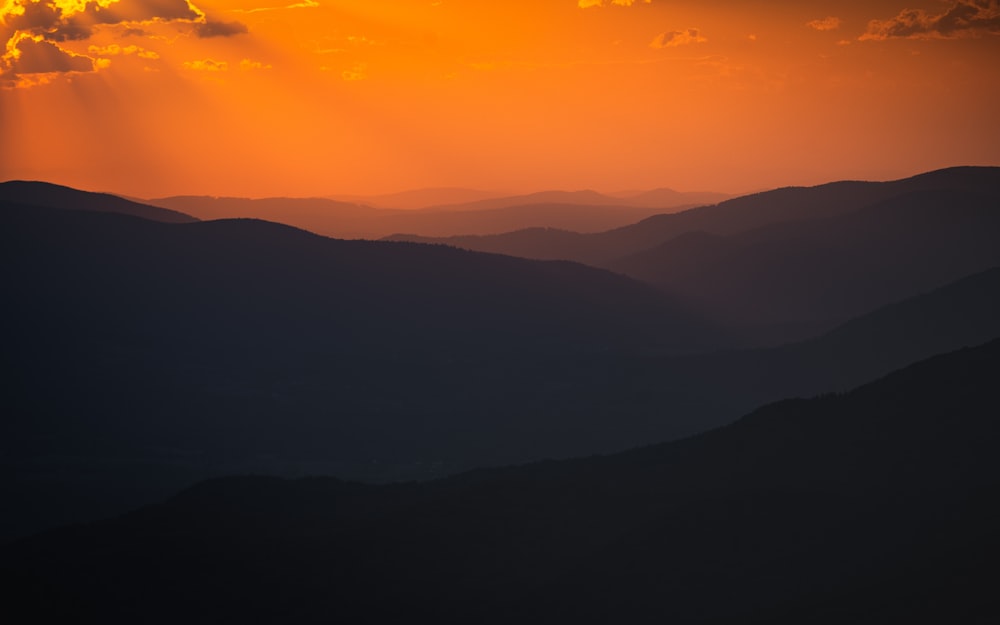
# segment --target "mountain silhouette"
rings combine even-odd
[[[142,204],[108,194],[87,192],[45,182],[17,181],[0,182],[0,203],[68,209],[118,213],[166,223],[189,223],[199,220],[190,215],[179,211]]]
[[[176,622],[195,614],[209,622],[424,622],[533,623],[978,622],[995,607],[1000,483],[998,396],[994,387],[1000,364],[1000,340],[925,360],[849,392],[768,404],[726,427],[691,438],[614,455],[472,472],[435,482],[369,486],[326,478],[287,480],[253,477],[207,481],[164,502],[115,519],[41,534],[7,546],[3,551],[5,606],[23,609],[43,620],[70,613],[77,622]]]
[[[418,245],[331,240],[282,226],[247,219],[172,226],[121,216],[4,205],[4,278],[10,298],[6,316],[15,332],[3,352],[15,417],[0,423],[0,451],[9,470],[0,479],[0,494],[14,511],[0,519],[0,537],[20,534],[62,522],[95,518],[153,500],[199,479],[242,471],[295,476],[318,473],[375,481],[426,479],[478,467],[609,452],[692,434],[725,423],[759,404],[785,397],[846,389],[920,358],[1000,336],[998,273],[990,271],[874,312],[816,340],[775,349],[732,351],[735,341],[688,312],[688,303],[616,275],[568,263],[541,263]]]
[[[406,209],[410,210],[449,204],[459,204],[497,197],[504,194],[475,189],[448,187],[436,187],[409,190],[400,192],[374,195],[343,195],[331,196],[330,199],[346,202],[352,202],[387,209]]]
[[[935,171],[892,182],[866,182],[842,181],[807,188],[789,187],[744,196],[676,213],[652,216],[638,223],[601,233],[584,234],[541,228],[536,228],[488,236],[464,236],[441,238],[395,235],[387,239],[441,243],[474,250],[531,258],[572,260],[599,266],[648,250],[682,235],[698,232],[715,235],[732,235],[775,223],[826,218],[849,213],[906,194],[931,191],[952,191],[996,197],[1000,195],[1000,167],[957,167]]]
[[[641,192],[615,193],[614,197],[620,198],[630,205],[635,206],[669,208],[694,205],[713,205],[731,198],[733,195],[713,192],[679,192],[669,188],[659,188]],[[663,212],[677,212],[673,210]]]
[[[592,190],[572,191],[545,191],[522,195],[494,197],[475,201],[432,206],[427,206],[427,210],[470,211],[499,209],[515,206],[556,204],[565,205],[623,207],[657,209],[661,212],[670,212],[681,207],[713,203],[725,198],[724,194],[706,193],[685,193],[662,188],[654,190],[613,196],[602,194]]]
[[[854,212],[829,218],[773,224],[731,236],[688,233],[646,251],[605,264],[607,268],[663,287],[715,320],[729,327],[761,329],[765,340],[776,341],[803,338],[875,308],[1000,263],[1000,214],[996,197],[950,190],[914,192],[893,198]]]
[[[459,468],[592,450],[597,441],[566,435],[580,406],[564,412],[558,405],[570,391],[561,387],[564,376],[599,375],[607,359],[682,352],[724,346],[727,338],[651,287],[606,271],[564,262],[543,262],[466,252],[449,247],[329,239],[277,224],[251,220],[164,224],[122,215],[4,205],[3,210],[3,276],[10,302],[5,318],[18,331],[4,350],[4,369],[12,372],[10,404],[20,417],[2,422],[4,461],[20,470],[2,482],[8,496],[34,498],[42,483],[96,498],[89,502],[67,498],[66,515],[89,509],[115,509],[120,493],[146,493],[144,483],[176,485],[237,468],[296,473],[311,465],[374,479],[442,474]],[[41,505],[24,505],[32,519],[5,517],[4,532],[45,522]],[[78,479],[86,473],[102,475],[96,493]]]
[[[293,475],[323,473],[376,481],[434,477],[474,467],[609,452],[692,434],[727,422],[756,405],[788,396],[846,389],[922,357],[1000,336],[1000,270],[992,270],[871,314],[814,341],[770,350],[712,351],[727,342],[652,289],[609,273],[567,263],[542,263],[419,245],[336,241],[266,222],[241,220],[170,226],[121,216],[38,209],[5,211],[5,279],[10,297],[8,320],[19,329],[3,353],[12,391],[8,399],[22,417],[2,423],[4,462],[17,469],[0,482],[5,501],[21,503],[2,520],[0,535],[15,535],[63,521],[88,519],[146,502],[199,479],[238,471]]]
[[[660,212],[663,208],[623,206],[622,201],[592,193],[547,192],[525,196],[490,199],[466,204],[428,207],[420,210],[385,209],[322,198],[271,198],[259,199],[182,196],[147,200],[152,205],[188,212],[203,219],[256,218],[283,223],[328,236],[343,238],[375,239],[397,232],[411,232],[429,236],[447,236],[469,233],[497,233],[532,226],[567,228],[583,232],[596,232],[631,223]]]
[[[383,215],[402,211],[384,210],[357,203],[340,201],[324,198],[270,198],[254,199],[230,197],[188,196],[175,196],[164,198],[146,200],[150,205],[187,212],[205,220],[244,218],[260,219],[289,225],[323,235],[354,239],[375,238],[381,230],[375,226]]]

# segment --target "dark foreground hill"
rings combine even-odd
[[[166,223],[191,223],[199,220],[190,215],[179,211],[138,203],[109,194],[88,192],[44,182],[20,181],[0,182],[0,203],[78,210],[118,213]]]
[[[49,532],[6,547],[3,554],[5,608],[40,622],[71,616],[75,622],[321,623],[326,622],[413,623],[845,623],[987,623],[996,620],[1000,513],[1000,398],[994,386],[1000,369],[1000,341],[924,361],[846,394],[780,402],[764,407],[728,427],[685,440],[611,456],[469,473],[439,482],[373,487],[327,479],[234,478],[204,483],[162,503],[110,521]]]

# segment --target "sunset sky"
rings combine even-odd
[[[286,196],[383,193],[423,187],[456,186],[511,192],[557,188],[614,191],[660,187],[731,192],[848,178],[891,179],[956,164],[1000,165],[1000,0],[778,0],[41,0],[0,0],[0,179],[33,179],[145,197],[179,194]]]

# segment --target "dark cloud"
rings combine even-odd
[[[173,20],[194,20],[204,17],[203,13],[194,9],[186,0],[121,0],[110,5],[106,8],[102,8],[94,2],[88,2],[85,13],[93,15],[97,23],[112,24],[130,21],[139,22],[157,19],[168,21]]]
[[[20,54],[11,60],[10,70],[15,74],[30,74],[60,72],[90,72],[95,70],[93,59],[82,55],[77,55],[62,49],[57,44],[43,40],[37,41],[28,37],[20,40],[15,46]]]
[[[95,27],[104,24],[117,24],[125,22],[144,22],[154,20],[170,21],[174,20],[195,21],[204,19],[204,15],[185,0],[120,0],[104,8],[94,1],[87,2],[82,11],[67,15],[51,0],[21,0],[19,4],[23,8],[24,14],[7,18],[8,25],[18,30],[42,36],[52,41],[82,40],[90,37]]]
[[[248,29],[246,25],[238,21],[230,22],[207,21],[204,23],[197,24],[195,28],[195,33],[199,38],[222,37],[226,37],[235,35],[248,33]]]
[[[893,38],[958,38],[988,34],[1000,34],[1000,0],[957,0],[944,13],[932,14],[920,9],[905,9],[896,16],[888,20],[874,20],[869,23],[867,31],[858,38],[862,40],[885,40]]]
[[[52,2],[41,1],[39,2],[25,2],[20,5],[24,12],[20,15],[11,15],[6,18],[7,24],[17,30],[30,31],[51,29],[57,26],[62,19],[62,10]]]

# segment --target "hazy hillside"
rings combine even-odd
[[[228,197],[177,196],[147,200],[152,205],[187,212],[205,220],[240,218],[256,218],[290,225],[320,234],[342,238],[377,238],[380,230],[374,226],[384,211],[366,205],[321,198],[275,198],[253,199]]]
[[[27,206],[53,207],[66,209],[98,211],[124,214],[167,223],[190,223],[198,220],[190,215],[179,211],[138,203],[108,194],[87,192],[45,182],[9,181],[0,183],[0,202],[7,204],[19,204]]]
[[[392,239],[443,243],[469,249],[540,259],[564,259],[599,265],[647,250],[686,233],[699,232],[717,235],[732,235],[770,224],[843,215],[894,197],[917,192],[934,191],[953,191],[1000,197],[1000,167],[958,167],[935,171],[892,182],[837,182],[806,188],[784,188],[736,198],[715,205],[696,208],[673,214],[654,216],[632,225],[601,233],[585,234],[538,229],[487,236],[432,239],[402,235]]]
[[[520,197],[503,198],[462,205],[431,207],[419,210],[385,209],[321,198],[273,198],[259,199],[183,196],[148,200],[152,205],[185,211],[204,219],[241,218],[258,218],[290,225],[332,237],[377,239],[396,232],[407,232],[436,237],[470,233],[489,234],[538,226],[570,229],[581,232],[597,232],[635,222],[663,211],[660,207],[623,206],[623,201],[602,196],[602,202],[588,202],[589,195],[553,192]]]
[[[575,191],[545,191],[522,195],[485,198],[475,201],[451,203],[445,205],[427,206],[426,210],[439,211],[461,211],[494,210],[514,206],[556,204],[568,204],[580,206],[599,206],[656,209],[660,212],[675,212],[678,208],[719,202],[727,197],[723,194],[711,193],[685,193],[663,188],[643,192],[609,195],[602,194],[591,190]]]
[[[5,206],[2,213],[3,275],[10,303],[5,315],[13,332],[2,357],[11,382],[12,417],[3,422],[0,449],[8,466],[19,465],[16,490],[35,479],[60,485],[82,473],[105,475],[98,490],[128,480],[172,483],[242,467],[295,472],[300,463],[371,477],[431,475],[455,468],[591,450],[597,442],[566,433],[583,404],[547,414],[568,395],[548,374],[568,369],[575,375],[609,359],[669,353],[724,345],[726,339],[652,288],[611,273],[569,263],[545,263],[465,252],[441,246],[332,240],[276,224],[246,220],[170,225],[105,213]],[[72,496],[65,501],[69,512],[86,507]]]
[[[380,208],[413,210],[437,205],[467,203],[497,197],[504,194],[474,189],[449,187],[417,189],[393,193],[374,195],[341,195],[331,196],[330,199],[346,202],[358,203]]]
[[[874,308],[947,283],[967,274],[1000,264],[1000,205],[998,197],[950,190],[916,192],[892,198],[856,212],[824,219],[778,223],[730,236],[688,233],[652,249],[604,264],[607,268],[662,287],[678,296],[708,316],[729,327],[749,329],[766,340],[787,340],[809,336]]]
[[[687,435],[728,421],[759,403],[791,395],[846,388],[923,356],[1000,336],[1000,271],[991,271],[878,313],[811,343],[779,349],[669,356],[674,350],[725,346],[722,338],[651,289],[612,274],[566,263],[541,263],[410,244],[335,241],[262,221],[229,221],[171,226],[111,215],[10,208],[4,212],[4,276],[11,298],[7,316],[18,329],[4,353],[16,416],[2,424],[4,462],[12,469],[3,483],[4,496],[26,514],[5,516],[2,534],[116,511],[205,477],[247,471],[287,475],[321,473],[373,480],[426,478],[472,467],[613,451]]]
[[[375,487],[324,479],[236,478],[205,483],[160,504],[111,521],[50,532],[7,547],[4,554],[6,604],[46,619],[72,614],[76,622],[175,622],[195,613],[212,622],[352,622],[527,623],[970,622],[995,608],[998,502],[1000,483],[998,396],[993,386],[1000,367],[1000,341],[924,361],[849,393],[767,405],[732,425],[689,439],[606,457],[475,472],[438,482]]]

